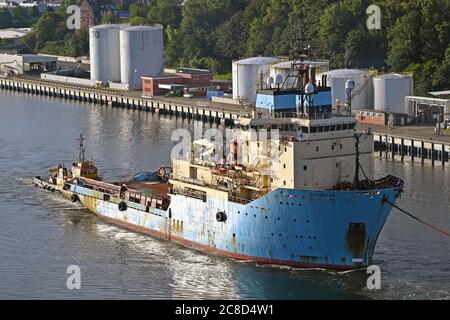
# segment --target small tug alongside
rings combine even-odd
[[[355,132],[356,121],[349,110],[332,110],[330,89],[326,85],[326,79],[322,79],[321,85],[316,85],[314,69],[299,63],[293,66],[298,72],[299,90],[263,89],[259,91],[254,116],[250,118],[241,118],[236,121],[235,136],[229,146],[230,154],[221,153],[214,142],[206,139],[193,142],[188,156],[172,160],[172,167],[162,167],[153,173],[137,175],[132,181],[111,183],[102,182],[94,163],[84,159],[84,138],[80,136],[80,155],[69,173],[63,165],[50,171],[49,183],[36,176],[35,184],[40,187],[61,193],[67,198],[82,205],[108,222],[155,237],[234,259],[252,261],[259,263],[310,268],[326,268],[348,270],[370,265],[377,240],[391,210],[386,201],[394,203],[403,190],[404,180],[394,176],[388,176],[378,180],[373,179],[373,138],[370,132]],[[220,162],[211,161],[204,155],[220,154]],[[267,139],[254,139],[254,132],[266,135]]]

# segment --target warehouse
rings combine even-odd
[[[142,77],[143,95],[150,97],[167,94],[171,90],[177,87],[182,89],[195,88],[202,88],[209,89],[213,84],[213,72],[204,69],[182,68],[178,68],[175,73],[169,74],[157,77]],[[204,94],[206,95],[206,90],[204,90]]]
[[[57,70],[57,58],[53,57],[30,54],[15,55],[7,54],[0,54],[0,71],[2,75],[23,75],[27,73],[39,73],[53,71]]]

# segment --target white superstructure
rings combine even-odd
[[[122,84],[128,85],[130,90],[138,90],[142,89],[142,76],[155,77],[162,75],[164,71],[163,48],[163,29],[162,25],[157,25],[153,26],[138,26],[125,28],[120,31],[120,56],[121,78]]]

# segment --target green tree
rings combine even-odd
[[[8,9],[4,8],[0,8],[0,28],[9,28],[13,27],[14,21],[13,17],[11,13]]]
[[[112,11],[110,10],[108,11],[102,15],[101,22],[103,24],[112,24],[120,22],[119,21],[119,16]]]
[[[27,12],[24,8],[20,6],[15,6],[17,7],[13,7],[12,12],[13,17],[14,21],[14,26],[17,27],[26,27],[30,26],[30,18],[27,13]]]
[[[148,23],[153,24],[161,24],[165,27],[170,26],[178,29],[182,19],[182,0],[154,0],[151,4],[148,9],[147,18]]]

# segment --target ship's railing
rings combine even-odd
[[[252,201],[253,200],[245,199],[233,196],[229,196],[229,201],[234,203],[243,204],[245,205],[251,203]]]
[[[328,119],[333,117],[333,113],[331,112],[312,113],[306,114],[307,113],[289,112],[277,112],[275,113],[274,114],[274,118],[292,118],[305,119],[309,120],[312,119]]]
[[[310,120],[329,119],[335,117],[347,117],[352,116],[352,114],[348,112],[344,112],[340,111],[341,112],[324,112],[312,113],[306,114],[308,113],[288,112],[275,112],[273,115],[274,118],[293,118]]]
[[[210,188],[215,190],[224,191],[230,191],[228,190],[222,190],[217,186],[209,185],[202,181],[186,178],[177,178],[179,179],[174,179],[172,180],[191,184]],[[195,198],[202,200],[204,200],[204,196],[203,195],[199,196],[199,191],[195,192],[193,192],[197,190],[192,190],[187,192],[184,190],[182,191],[178,188],[173,188],[173,194],[176,194],[183,195]],[[228,197],[229,201],[236,203],[243,204],[247,204],[251,202],[253,200],[241,198],[230,195]],[[194,183],[191,181],[195,181],[200,182],[200,184]]]
[[[206,192],[195,190],[188,188],[173,188],[172,193],[174,195],[179,195],[188,197],[196,199],[201,200],[204,202],[206,202],[207,198]]]
[[[174,180],[182,182],[199,186],[205,187],[207,186],[206,182],[200,180],[184,177],[179,177],[181,178],[173,179]]]

